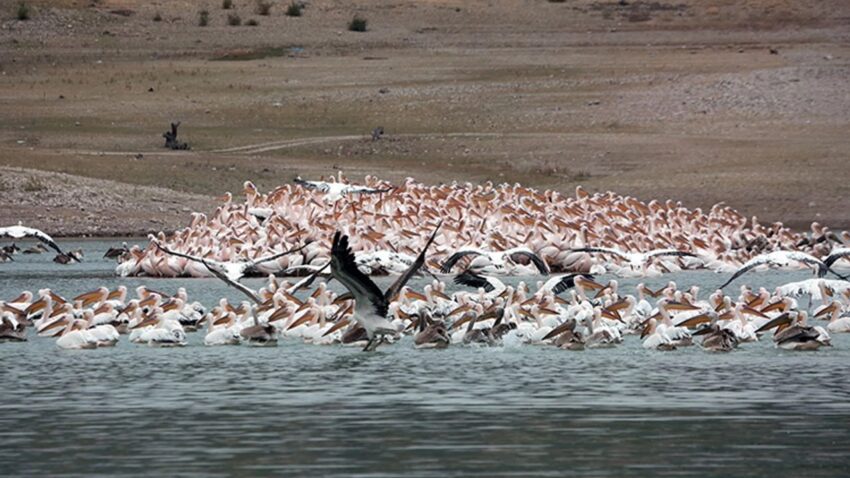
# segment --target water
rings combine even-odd
[[[834,336],[835,347],[805,354],[776,350],[769,341],[746,345],[730,354],[709,354],[693,348],[667,353],[644,351],[634,336],[616,349],[569,352],[547,347],[497,348],[452,348],[441,351],[415,351],[409,338],[370,355],[346,347],[323,347],[283,341],[278,348],[203,347],[201,334],[190,334],[190,345],[181,349],[158,349],[121,342],[114,350],[62,351],[49,339],[33,337],[26,343],[0,343],[0,474],[65,476],[132,475],[161,476],[306,475],[329,476],[687,476],[846,476],[850,435],[850,387],[845,365],[850,361],[850,336]],[[86,263],[72,266],[53,265],[49,256],[16,256],[19,262],[0,264],[0,297],[9,299],[24,289],[51,287],[69,296],[100,286],[148,284],[166,292],[184,285],[193,298],[210,305],[222,296],[241,301],[240,294],[212,280],[119,279],[111,276],[111,263],[97,259],[109,243],[85,241]],[[716,286],[725,277],[710,273],[687,273],[647,281],[652,288],[674,278],[682,285]],[[766,287],[809,277],[805,272],[746,275],[744,281]],[[621,281],[628,292],[636,281]]]

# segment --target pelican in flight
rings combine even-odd
[[[827,272],[831,272],[842,279],[847,279],[835,272],[823,261],[809,254],[796,251],[775,251],[757,256],[747,262],[734,273],[732,277],[718,288],[723,289],[740,276],[757,267],[764,265],[780,267],[786,267],[794,263],[802,263],[808,266],[816,268],[817,277],[824,277]]]
[[[222,262],[181,253],[169,249],[159,244],[155,237],[149,235],[149,238],[159,249],[167,254],[185,258],[205,265],[210,268],[215,268],[231,281],[238,281],[248,273],[254,270],[257,265],[277,259],[286,255],[294,253],[299,251],[306,247],[306,244],[299,247],[271,255],[255,259],[248,259],[236,261]]]
[[[469,256],[481,256],[481,263],[476,259],[466,268],[477,272],[506,273],[506,265],[515,265],[521,256],[530,260],[541,274],[548,275],[549,269],[545,261],[531,250],[525,247],[518,247],[502,251],[487,251],[470,247],[466,247],[458,250],[442,263],[440,271],[447,275],[461,258]]]
[[[646,273],[646,268],[650,260],[657,257],[673,256],[678,257],[699,257],[695,254],[690,252],[673,249],[656,249],[645,252],[626,252],[618,249],[605,247],[583,247],[569,250],[573,252],[598,253],[602,253],[614,255],[623,259],[627,262],[627,266],[633,271]]]
[[[327,200],[333,202],[340,200],[343,196],[347,196],[351,194],[377,194],[389,192],[393,188],[385,188],[381,189],[349,184],[338,182],[307,181],[297,177],[294,182],[303,187],[324,193]]]
[[[80,262],[78,255],[72,252],[66,254],[49,235],[37,229],[23,226],[19,221],[18,225],[0,228],[0,238],[5,237],[14,239],[35,238],[54,250],[61,256],[66,256],[75,261]]]
[[[434,240],[441,224],[439,223],[415,261],[385,292],[381,292],[377,285],[357,267],[354,255],[349,245],[349,238],[337,231],[333,238],[331,253],[331,276],[345,286],[355,299],[355,305],[353,319],[366,331],[368,342],[362,351],[373,351],[383,340],[388,335],[395,336],[398,332],[387,318],[390,302],[401,290],[410,279],[424,264],[427,249]]]
[[[541,289],[552,291],[553,294],[557,295],[575,287],[577,277],[579,280],[584,279],[595,280],[594,276],[589,274],[575,273],[571,273],[567,274],[562,274],[554,276],[541,285]]]
[[[841,259],[850,257],[850,248],[836,248],[831,251],[823,261],[826,267],[831,267],[833,263]]]

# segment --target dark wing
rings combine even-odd
[[[393,190],[393,187],[391,187],[380,189],[372,188],[364,186],[347,186],[346,193],[371,194],[379,194],[389,192]]]
[[[444,274],[448,274],[458,261],[462,258],[469,255],[480,255],[480,253],[476,251],[472,250],[462,250],[455,253],[448,258],[443,263],[440,268],[440,272]]]
[[[733,276],[717,289],[723,289],[736,279],[742,275],[755,268],[761,265],[771,262],[763,256],[761,257],[757,257],[751,260],[733,274]]]
[[[600,247],[584,247],[580,248],[574,248],[569,250],[572,252],[586,252],[605,253],[615,255],[624,259],[629,259],[629,257],[623,252],[619,250],[610,248]]]
[[[526,257],[533,263],[541,274],[546,275],[550,273],[548,266],[545,261],[536,254],[529,250],[518,250],[511,253],[512,260],[514,260],[512,257],[517,255]]]
[[[294,183],[299,184],[299,185],[309,189],[317,190],[321,190],[321,188],[316,184],[312,182],[303,180],[299,177],[294,178]]]
[[[353,294],[356,303],[362,304],[363,300],[368,300],[375,308],[378,315],[382,317],[386,316],[389,304],[384,295],[375,283],[358,268],[355,262],[355,257],[349,246],[348,237],[337,231],[333,239],[331,253],[331,275],[345,286]]]
[[[309,287],[315,281],[316,277],[322,273],[326,269],[330,266],[330,261],[323,266],[292,286],[287,292],[290,294],[294,294],[301,289]],[[333,278],[331,277],[326,280],[326,283],[330,281]]]
[[[236,281],[230,280],[226,275],[219,271],[216,267],[212,267],[209,263],[202,259],[200,261],[210,272],[230,286],[233,287],[242,292],[258,305],[260,305],[264,302],[256,295],[256,293],[242,284]]]
[[[850,248],[843,248],[837,249],[832,251],[823,261],[826,267],[831,267],[831,265],[840,259],[846,257],[850,257]]]
[[[561,277],[561,279],[551,287],[552,292],[556,295],[560,294],[574,287],[575,287],[575,281],[576,277],[581,276],[591,280],[595,280],[593,275],[577,273],[570,273],[572,274],[567,274]]]
[[[398,277],[398,278],[386,291],[384,295],[385,299],[388,301],[400,292],[401,288],[415,275],[424,264],[427,251],[430,246],[433,242],[442,224],[441,220],[437,225],[428,241],[416,259],[406,271]]]
[[[249,260],[250,267],[253,267],[259,264],[274,260],[284,256],[290,254],[300,251],[305,248],[307,244],[302,245],[302,246],[279,253],[259,258],[255,260]]]
[[[485,278],[470,271],[466,271],[454,277],[454,282],[457,284],[475,288],[482,288],[487,292],[491,292],[495,289],[494,285]]]
[[[673,249],[658,249],[646,253],[646,257],[672,256],[685,257],[698,257],[697,255],[691,252],[685,251],[681,251]]]

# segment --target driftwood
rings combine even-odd
[[[179,141],[177,139],[177,130],[181,122],[171,123],[171,130],[162,134],[165,139],[165,147],[174,150],[187,150],[191,149],[188,143]]]

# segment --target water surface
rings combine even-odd
[[[634,336],[616,349],[569,352],[546,347],[496,348],[452,348],[442,351],[415,351],[409,338],[369,355],[347,347],[320,347],[285,341],[278,348],[203,347],[201,334],[190,334],[190,345],[180,349],[159,349],[122,342],[114,349],[63,351],[50,339],[32,337],[28,343],[0,343],[0,404],[0,468],[2,475],[99,476],[239,476],[253,474],[337,476],[568,476],[847,476],[850,435],[850,388],[846,366],[850,361],[850,336],[834,336],[834,347],[806,354],[776,350],[769,341],[746,345],[730,354],[711,354],[692,348],[666,353],[644,351]],[[0,264],[0,297],[10,298],[23,290],[50,287],[67,296],[102,286],[147,284],[166,292],[186,286],[191,298],[212,306],[221,296],[240,301],[239,293],[214,280],[121,278],[111,276],[112,263],[98,259],[109,243],[86,240],[86,263],[72,266],[53,265],[49,256],[15,256],[19,262]],[[681,285],[700,284],[709,291],[726,277],[699,271],[647,280],[652,288],[673,279]],[[807,273],[772,272],[745,276],[744,282],[767,287],[809,277]],[[628,293],[637,281],[621,280]]]

